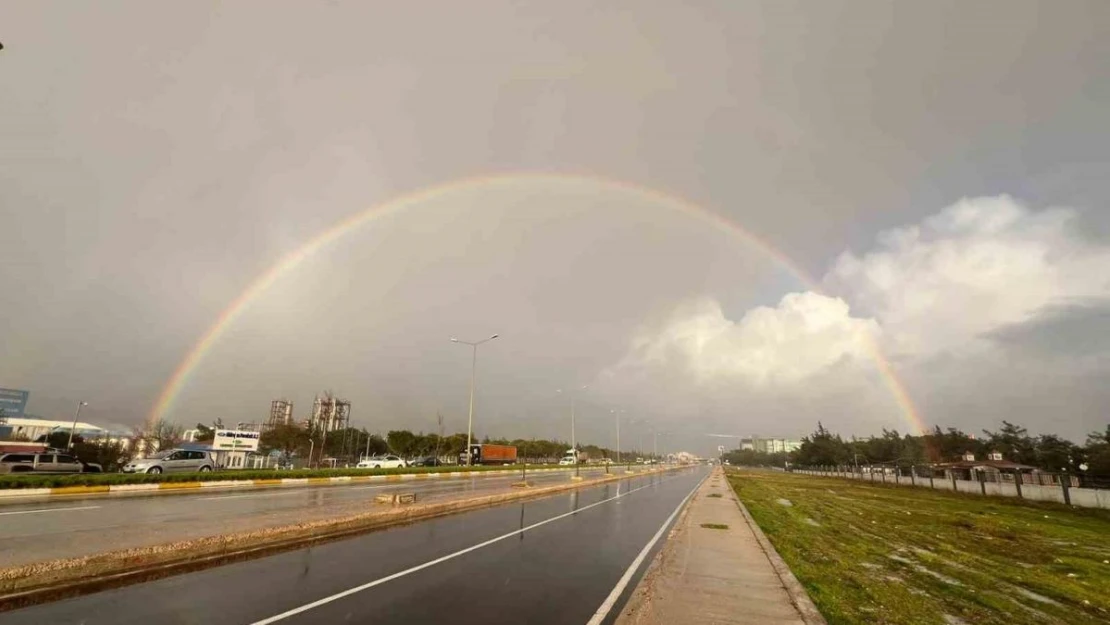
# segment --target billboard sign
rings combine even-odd
[[[258,451],[261,433],[254,431],[245,431],[217,429],[215,432],[212,447],[213,450],[227,450]]]
[[[16,389],[10,389],[0,388],[0,408],[2,416],[7,417],[24,417],[29,395],[29,391]]]

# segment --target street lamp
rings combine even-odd
[[[570,406],[571,428],[572,449],[574,457],[575,469],[575,476],[579,477],[579,457],[576,443],[575,426],[575,393],[571,392],[570,395]],[[579,390],[584,390],[589,387],[586,385],[582,385]],[[562,389],[557,389],[556,392],[561,393]]]
[[[74,420],[70,431],[66,449],[68,451],[72,449],[74,432],[77,424],[80,412],[83,407],[88,405],[87,402],[79,401],[76,408]]]
[[[612,409],[610,412],[615,415],[616,431],[616,464],[620,465],[620,416],[623,412],[623,410]]]
[[[472,347],[472,374],[470,384],[468,420],[468,429],[466,453],[467,455],[467,466],[472,466],[472,460],[471,447],[475,383],[476,373],[476,363],[477,347],[486,342],[490,341],[499,337],[499,334],[494,334],[489,337],[480,341],[474,342],[463,341],[452,336],[451,341],[453,342],[467,345]]]

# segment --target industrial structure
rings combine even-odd
[[[351,402],[337,398],[329,394],[322,398],[318,396],[314,399],[312,415],[306,424],[311,431],[330,432],[344,429],[348,427],[351,407]]]
[[[293,423],[293,402],[283,399],[272,400],[270,414],[265,426],[267,430],[274,428],[280,425],[289,425]]]

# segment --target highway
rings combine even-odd
[[[5,625],[70,624],[271,624],[348,623],[555,624],[611,624],[685,500],[709,472],[700,467],[589,487],[527,502],[509,504],[393,528],[304,549],[9,612],[0,617]]]
[[[53,559],[79,557],[119,549],[132,548],[339,517],[368,511],[376,494],[393,492],[416,492],[420,502],[430,502],[509,491],[512,483],[520,481],[520,474],[515,475],[433,479],[383,483],[360,483],[329,486],[285,487],[244,490],[201,490],[164,495],[68,498],[0,505],[0,568]],[[528,474],[528,481],[540,486],[567,483],[570,472],[537,472]],[[587,479],[604,475],[604,469],[591,468],[582,472]]]

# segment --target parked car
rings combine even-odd
[[[356,468],[368,468],[372,469],[391,468],[402,468],[408,466],[406,462],[398,456],[394,455],[387,455],[385,456],[375,456],[361,460],[356,466]]]
[[[214,470],[215,464],[209,453],[205,451],[172,449],[158,452],[149,457],[136,459],[124,466],[122,471],[126,473],[141,473],[156,474],[174,472],[208,472]]]
[[[418,458],[408,463],[408,466],[421,467],[436,467],[444,465],[437,457],[424,457],[422,458]]]
[[[72,455],[52,452],[36,453],[24,453],[16,452],[0,455],[0,473],[26,473],[47,474],[80,473],[85,470],[84,465]]]

